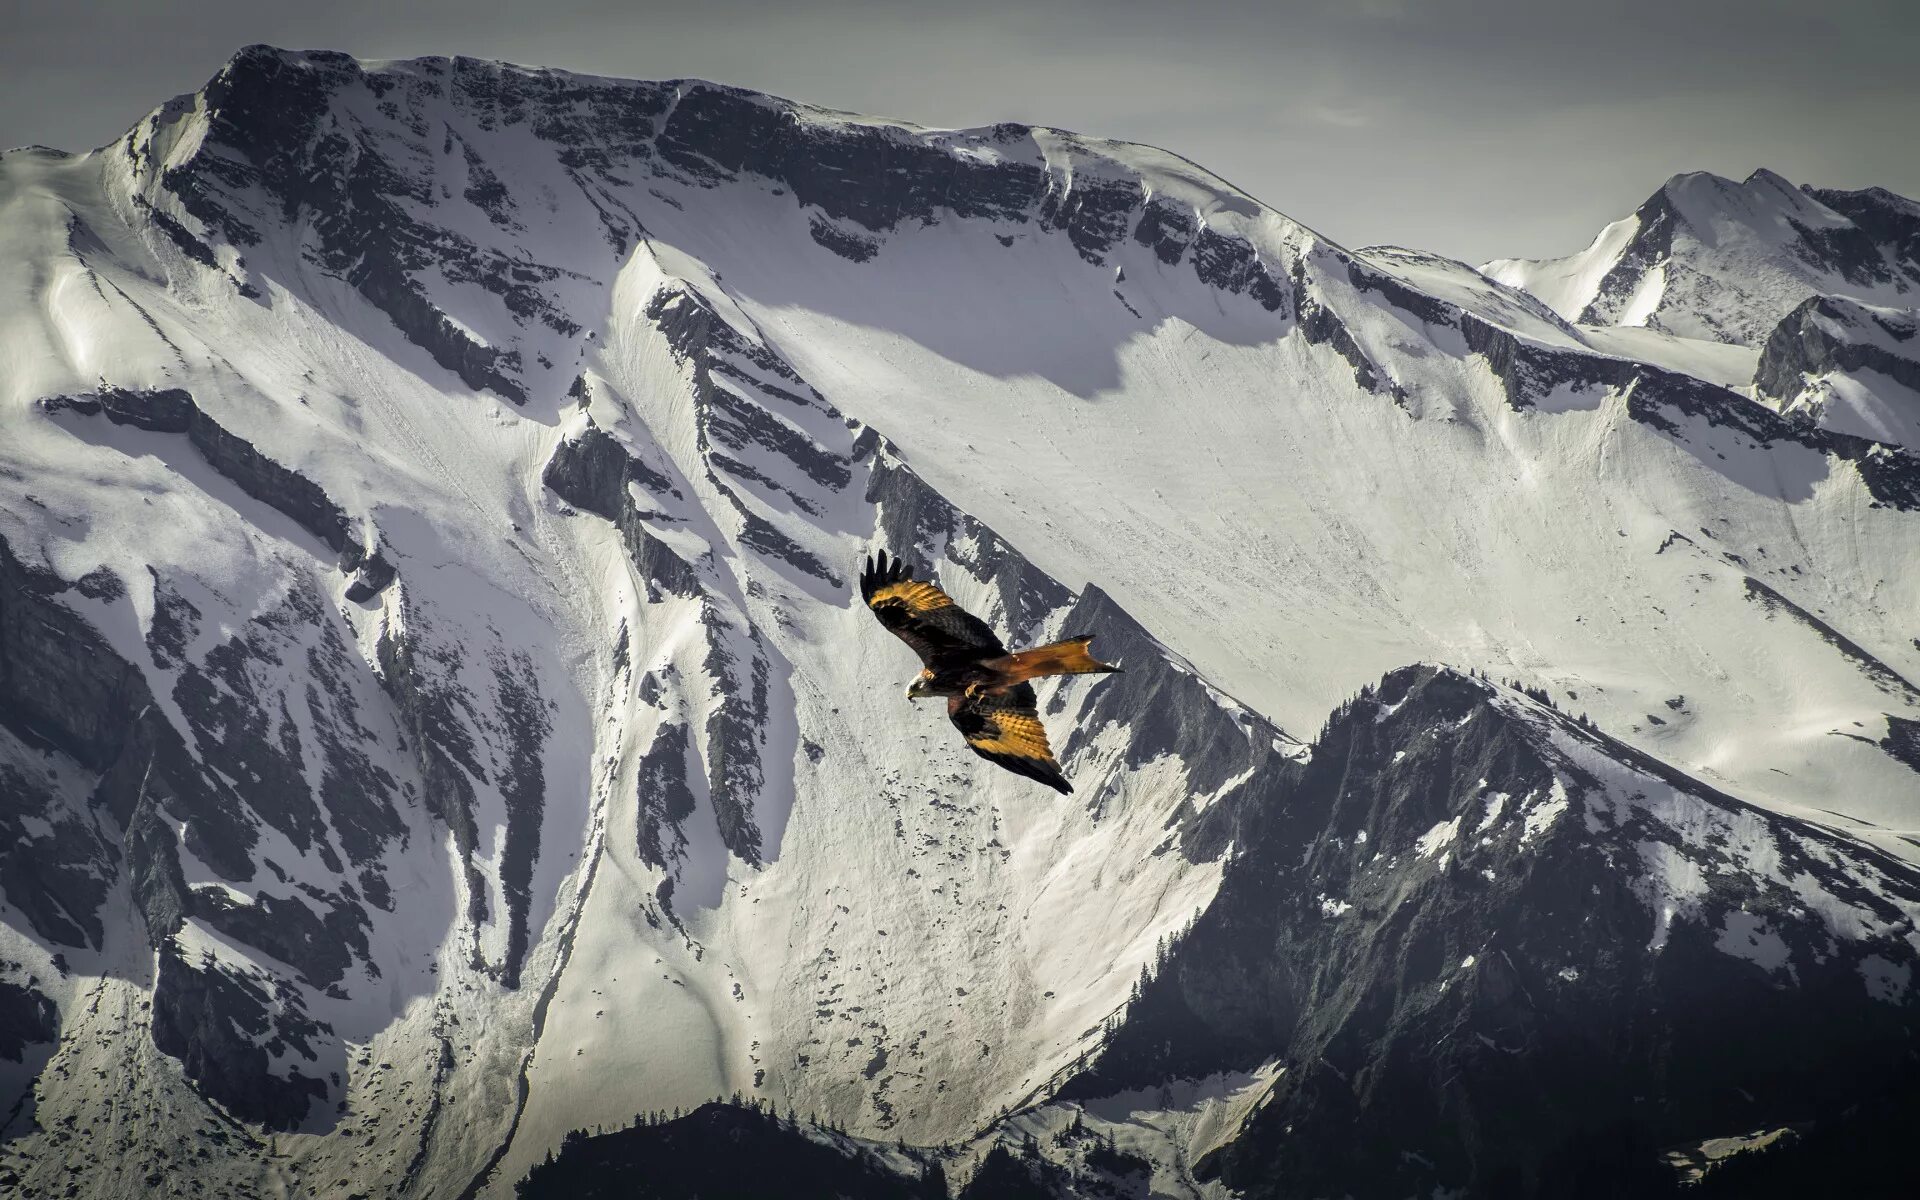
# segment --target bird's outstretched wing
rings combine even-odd
[[[912,578],[912,570],[903,559],[890,559],[884,550],[868,560],[860,581],[862,596],[879,621],[914,650],[926,666],[933,666],[937,660],[973,660],[1007,653],[1003,643],[988,625],[961,608],[933,583]]]
[[[1073,790],[1053,756],[1045,730],[1039,718],[1034,691],[1030,684],[1022,683],[1003,692],[949,697],[948,715],[974,753],[1009,770],[1038,781],[1064,794]]]

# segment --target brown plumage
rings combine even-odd
[[[863,597],[880,622],[914,650],[925,667],[907,690],[910,699],[945,695],[950,719],[976,755],[1065,793],[1072,790],[1052,753],[1029,680],[1047,676],[1115,672],[1121,668],[1094,660],[1088,650],[1089,635],[1017,652],[1009,652],[990,626],[962,609],[932,582],[915,579],[909,565],[882,552],[867,560],[860,582]]]

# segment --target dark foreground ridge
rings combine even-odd
[[[1650,1195],[1673,1179],[1661,1151],[1787,1125],[1816,1131],[1795,1154],[1819,1156],[1827,1128],[1857,1120],[1860,1106],[1893,1097],[1911,1113],[1920,1097],[1910,917],[1920,873],[1860,844],[1733,800],[1526,697],[1441,668],[1399,670],[1337,712],[1281,802],[1246,816],[1218,896],[1145,987],[1101,1056],[1063,1094],[1087,1098],[1276,1061],[1286,1068],[1239,1132],[1196,1166],[1250,1197],[1428,1195],[1435,1187],[1486,1196]],[[1833,925],[1833,902],[1858,914],[1868,935],[1851,940]]]
[[[711,1102],[682,1117],[639,1116],[629,1129],[591,1135],[578,1131],[567,1136],[557,1157],[551,1156],[519,1183],[515,1194],[523,1200],[752,1200],[776,1194],[796,1200],[943,1200],[949,1194],[938,1158],[895,1155],[896,1162],[883,1161],[871,1145],[757,1108]]]

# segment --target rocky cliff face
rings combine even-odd
[[[1920,323],[1914,309],[1890,309],[1860,304],[1835,296],[1812,297],[1787,315],[1764,342],[1754,380],[1755,395],[1786,413],[1810,420],[1819,426],[1895,446],[1912,447],[1920,435]]]
[[[1912,1077],[1919,872],[1800,822],[1759,812],[1638,754],[1531,698],[1442,669],[1397,671],[1332,716],[1312,755],[1240,829],[1240,848],[1208,910],[1168,952],[1099,1057],[1064,1093],[1077,1099],[1278,1062],[1284,1068],[1240,1127],[1199,1166],[1247,1196],[1399,1195],[1441,1188],[1481,1195],[1551,1194],[1570,1186],[1659,1184],[1655,1149],[1831,1117]]]

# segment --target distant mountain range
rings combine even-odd
[[[1766,1194],[1765,1187],[1901,1194],[1898,1131],[1920,1111],[1920,458],[1920,205],[1892,195],[1682,175],[1570,259],[1472,266],[1403,248],[1344,249],[1170,152],[1031,126],[928,130],[695,81],[631,82],[457,58],[381,62],[255,46],[89,155],[23,148],[0,167],[0,1191],[23,1195],[1294,1197]],[[1062,797],[972,758],[943,718],[901,696],[917,664],[857,602],[857,562],[879,547],[908,557],[1018,645],[1087,632],[1124,674],[1046,684],[1041,706],[1076,792]]]

